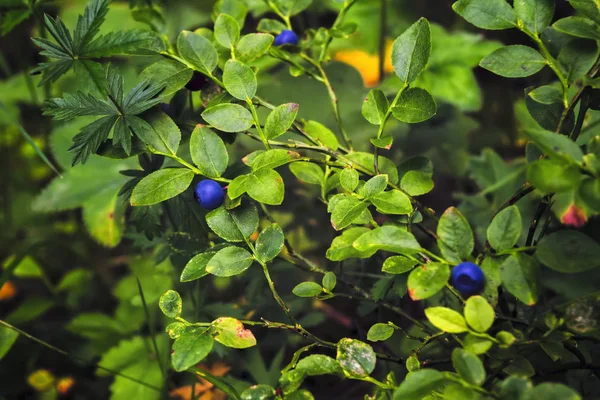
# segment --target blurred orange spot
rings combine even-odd
[[[256,231],[250,236],[250,240],[254,242],[255,241],[256,241],[259,235],[259,233],[260,232]]]
[[[344,50],[338,52],[334,55],[334,59],[352,66],[359,71],[363,79],[365,87],[374,87],[380,82],[379,71],[379,54],[371,54],[361,50]],[[388,40],[386,44],[385,54],[384,69],[384,73],[390,73],[394,71],[391,60],[391,56],[393,41]]]
[[[571,204],[565,213],[561,217],[561,222],[565,225],[571,226],[577,228],[583,227],[587,221],[587,217],[584,211],[580,208],[573,204]]]
[[[195,396],[202,395],[198,398],[201,400],[226,400],[226,394],[214,387],[214,385],[200,377],[198,377],[198,383],[195,383],[194,392]],[[230,371],[231,367],[221,361],[217,361],[209,367],[200,363],[199,368],[206,371],[215,376],[220,377],[225,375]],[[192,385],[187,385],[175,389],[170,392],[170,397],[173,399],[192,400]]]
[[[14,297],[15,296],[17,291],[15,286],[11,281],[7,281],[0,289],[0,301],[4,300],[8,300]]]
[[[56,386],[58,393],[62,395],[67,395],[70,390],[75,383],[75,380],[71,377],[66,377],[59,379]]]

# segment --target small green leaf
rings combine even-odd
[[[469,224],[465,217],[454,207],[450,207],[443,214],[438,223],[437,232],[438,238],[438,245],[445,259],[453,263],[457,264],[469,258],[474,248],[474,240],[473,233]]]
[[[449,308],[443,307],[431,307],[426,309],[425,310],[425,314],[430,323],[442,331],[450,333],[458,333],[467,332],[468,328],[465,320],[461,314]]]
[[[538,52],[531,47],[520,45],[512,45],[497,49],[494,52],[482,59],[479,65],[483,68],[488,70],[498,75],[509,78],[518,78],[530,76],[540,71],[546,64],[545,58]]]
[[[534,1],[524,0],[514,0],[514,8],[517,18],[521,20],[529,31],[536,34],[541,34],[544,29],[551,23],[554,14],[555,0],[538,0]]]
[[[19,335],[19,333],[11,329],[1,325],[0,330],[0,360],[5,356],[12,347]]]
[[[183,371],[194,366],[205,358],[211,351],[214,342],[213,338],[206,328],[200,327],[192,327],[184,331],[174,342],[171,354],[173,368],[178,372]]]
[[[533,377],[536,373],[534,368],[527,358],[517,355],[510,360],[510,364],[502,370],[505,374],[523,377]]]
[[[170,318],[174,318],[179,317],[182,311],[182,300],[178,292],[173,290],[169,290],[160,297],[159,302],[159,306],[161,310],[166,316]]]
[[[166,114],[160,110],[155,108],[149,110],[141,115],[144,118],[129,116],[126,118],[127,122],[138,137],[145,143],[151,146],[158,151],[168,154],[176,154],[180,144],[181,136],[180,130],[173,120]]]
[[[582,39],[575,39],[563,45],[557,58],[558,63],[560,68],[570,84],[574,83],[588,73],[595,63],[599,54],[598,46],[595,40],[594,41]]]
[[[421,366],[418,358],[416,354],[411,354],[406,360],[405,365],[406,369],[410,372],[414,372],[419,370]]]
[[[202,114],[202,118],[212,126],[221,131],[233,133],[244,131],[250,128],[254,123],[252,115],[246,108],[238,104],[227,104],[219,104],[205,110]]]
[[[233,60],[229,59],[225,64],[223,72],[223,83],[227,91],[234,97],[240,100],[244,100],[251,99],[255,96],[257,88],[257,79],[253,70],[245,64],[237,60]]]
[[[515,12],[511,6],[504,0],[459,0],[453,4],[452,8],[459,15],[472,24],[482,29],[495,30],[507,29],[516,27],[517,23]]]
[[[413,210],[412,204],[410,198],[402,192],[396,189],[379,193],[373,196],[370,200],[377,209],[377,211],[383,214],[406,215],[411,214]]]
[[[171,96],[184,87],[192,77],[193,71],[185,65],[175,60],[163,59],[148,66],[140,73],[139,80],[147,80],[159,87],[164,87],[163,91],[159,95],[164,98]]]
[[[396,74],[403,82],[408,83],[414,81],[425,68],[428,61],[431,50],[431,36],[429,23],[426,18],[421,18],[410,27],[394,41],[392,52],[392,63]]]
[[[257,29],[257,31],[261,32],[265,32],[279,34],[282,30],[286,30],[287,26],[283,23],[277,20],[266,18],[260,19]]]
[[[218,54],[211,42],[202,35],[193,33],[189,31],[184,30],[179,35],[177,39],[177,49],[181,57],[198,69],[210,75],[216,67],[218,62]]]
[[[209,227],[219,236],[229,242],[241,242],[248,238],[258,229],[259,219],[258,213],[255,205],[249,202],[245,202],[240,206],[230,210],[220,207],[210,212],[206,216],[206,221]]]
[[[420,370],[412,372],[406,376],[394,393],[393,400],[423,400],[435,390],[439,388],[445,379],[442,373],[433,369],[420,369]]]
[[[220,317],[213,321],[211,325],[211,333],[216,341],[228,347],[240,349],[248,348],[256,345],[256,339],[250,330],[246,329],[240,321],[234,318],[228,317]]]
[[[275,398],[275,389],[268,385],[264,384],[257,384],[259,385],[254,385],[245,390],[241,394],[241,400],[269,400]]]
[[[353,242],[365,233],[371,231],[367,228],[363,227],[354,227],[343,231],[341,235],[333,239],[330,247],[327,251],[326,256],[330,261],[341,261],[350,258],[366,258],[370,256],[371,252],[361,253],[353,247]]]
[[[537,88],[529,92],[528,96],[538,103],[545,104],[553,104],[562,102],[562,90],[554,86],[549,85],[545,85]]]
[[[388,176],[384,174],[380,174],[373,177],[366,182],[364,186],[359,189],[359,194],[365,198],[369,199],[378,194],[384,191],[388,184]]]
[[[269,139],[274,139],[282,135],[288,131],[294,122],[296,118],[299,109],[299,105],[295,103],[287,103],[276,107],[271,111],[266,120],[264,130],[265,136]]]
[[[248,63],[260,57],[267,52],[274,40],[272,35],[265,33],[251,33],[242,37],[239,41],[235,49],[236,58],[241,62]]]
[[[313,0],[275,0],[279,8],[284,15],[288,16],[293,16],[298,14],[310,6]]]
[[[322,124],[315,121],[310,120],[305,122],[304,127],[304,131],[311,137],[319,141],[324,145],[334,150],[337,150],[339,145],[338,141],[334,133],[328,128]]]
[[[551,158],[563,161],[572,162],[574,161],[580,163],[583,161],[583,155],[582,151],[578,145],[566,136],[552,132],[538,129],[526,129],[524,132],[527,137],[531,140],[546,154]]]
[[[369,203],[360,200],[354,197],[345,196],[337,202],[331,213],[331,223],[334,229],[339,231],[347,227],[365,211],[368,207]]]
[[[341,373],[342,371],[340,364],[334,359],[328,356],[320,354],[313,354],[301,359],[296,365],[295,370],[301,371],[307,375],[312,376],[330,374]]]
[[[384,341],[388,339],[393,335],[394,331],[393,327],[386,323],[377,323],[372,326],[367,333],[367,340],[374,342],[380,341]]]
[[[463,341],[463,345],[465,349],[475,354],[484,354],[492,347],[493,343],[490,339],[488,339],[468,333],[465,337]]]
[[[419,263],[415,260],[404,256],[391,256],[386,259],[382,267],[382,271],[391,274],[401,274],[410,271]]]
[[[234,246],[230,246],[220,250],[207,262],[206,271],[214,275],[221,277],[228,277],[237,275],[243,272],[250,267],[254,259],[254,258],[247,250]]]
[[[132,206],[143,206],[155,204],[172,198],[185,191],[190,185],[194,176],[193,172],[186,168],[166,168],[154,172],[144,178],[137,184],[133,190],[130,201]]]
[[[285,189],[283,180],[279,174],[275,170],[267,169],[264,169],[251,173],[248,184],[247,192],[250,197],[259,202],[269,205],[278,205],[283,202]]]
[[[368,171],[369,175],[375,175],[376,173],[374,169],[374,155],[370,153],[354,151],[346,155],[346,158],[356,164]],[[379,155],[378,160],[379,172],[376,174],[387,174],[388,176],[389,182],[396,184],[398,181],[398,170],[396,164],[388,158]]]
[[[340,178],[339,176],[340,184],[343,189],[349,192],[353,192],[358,185],[359,181],[359,174],[355,169],[350,167],[345,167],[340,173]]]
[[[564,273],[578,273],[592,269],[600,266],[600,245],[595,241],[583,233],[573,230],[562,230],[545,236],[538,242],[536,250],[535,257],[543,264],[556,271]]]
[[[318,295],[322,293],[323,289],[318,283],[312,282],[302,282],[293,288],[292,293],[299,297],[313,297]]]
[[[571,388],[563,384],[557,383],[541,383],[532,389],[530,393],[530,398],[533,399],[556,400],[581,400],[581,396],[575,391]]]
[[[483,384],[486,374],[482,361],[474,354],[466,350],[459,348],[455,348],[452,353],[452,363],[455,369],[464,380],[470,384],[479,386]]]
[[[290,162],[299,157],[299,154],[295,152],[282,149],[271,149],[263,152],[254,157],[251,163],[252,168],[253,172],[257,172],[264,169],[274,169],[286,164]]]
[[[370,141],[375,147],[381,148],[389,150],[391,147],[393,143],[393,136],[385,135],[378,138],[371,138]]]
[[[487,237],[489,242],[494,249],[498,251],[507,250],[513,247],[517,242],[521,234],[522,224],[521,216],[518,207],[514,205],[501,211],[494,217],[487,230]]]
[[[402,93],[398,101],[396,106],[392,109],[392,113],[395,118],[403,122],[410,123],[417,123],[425,121],[429,119],[435,115],[437,111],[437,105],[430,93],[423,89],[417,88],[409,88]]]
[[[446,284],[450,276],[450,269],[448,264],[438,263],[427,263],[412,270],[408,277],[407,286],[408,284],[408,293],[412,300],[422,300],[431,297],[441,290]]]
[[[365,377],[370,375],[374,370],[376,362],[376,355],[371,346],[358,340],[347,338],[343,338],[338,342],[336,359],[342,367],[345,373],[349,374],[350,376]]]
[[[239,39],[240,33],[240,28],[237,22],[234,18],[229,15],[225,14],[220,14],[217,18],[215,22],[214,29],[214,36],[217,42],[226,48],[230,49],[235,46]]]
[[[334,273],[330,271],[323,276],[322,281],[323,287],[330,292],[334,290],[335,286],[336,286],[337,280],[335,273]]]
[[[529,256],[522,254],[515,254],[508,257],[501,267],[501,276],[504,288],[510,293],[516,297],[525,304],[531,306],[537,302],[539,281],[539,266],[536,260]]]
[[[223,140],[216,134],[206,127],[198,124],[191,134],[190,143],[190,152],[192,160],[198,167],[202,175],[212,178],[220,177],[225,171],[228,165],[229,160],[229,156]]]
[[[508,347],[512,345],[516,340],[515,336],[511,333],[506,331],[500,331],[496,334],[496,338],[500,343],[501,347]]]
[[[389,102],[386,96],[381,90],[377,89],[372,89],[369,93],[367,97],[364,101],[362,107],[362,113],[365,119],[370,123],[376,125],[381,125],[383,121],[389,107]]]
[[[586,18],[570,16],[559,20],[554,23],[553,26],[557,31],[565,33],[569,35],[581,38],[596,40],[600,40],[600,27],[592,21]]]
[[[515,376],[510,376],[501,383],[500,388],[500,397],[502,400],[521,399],[531,398],[529,394],[533,386],[531,382],[527,379]]]
[[[546,159],[541,159],[529,164],[527,170],[527,180],[538,189],[548,193],[565,192],[575,189],[579,185],[581,173],[578,166],[558,160]]]
[[[313,163],[305,162],[296,162],[289,165],[290,171],[301,181],[306,183],[318,185],[322,185],[324,180],[325,176],[324,172],[319,165]]]
[[[183,282],[187,282],[195,280],[208,275],[206,268],[208,261],[217,253],[213,252],[205,252],[197,255],[190,259],[184,268],[181,274],[180,281]]]
[[[400,254],[413,254],[420,251],[421,247],[413,235],[409,232],[399,227],[390,225],[386,225],[374,229],[362,235],[353,243],[353,247],[360,252],[369,252],[372,254],[379,250],[388,251]]]
[[[274,223],[262,231],[259,235],[256,241],[256,255],[258,259],[264,262],[272,261],[282,250],[284,246],[284,234],[280,226]]]
[[[428,193],[433,189],[434,185],[431,175],[425,172],[412,170],[407,172],[401,177],[401,181],[400,185],[401,189],[407,193],[412,196],[417,196],[422,195]]]
[[[464,315],[467,322],[476,332],[485,332],[492,326],[495,316],[492,306],[481,296],[471,296],[466,302],[464,310]]]

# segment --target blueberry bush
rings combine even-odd
[[[237,0],[161,2],[153,0],[48,2],[41,0],[11,0],[2,5],[0,32],[4,35],[1,88],[3,269],[0,280],[0,397],[148,399],[449,399],[591,399],[600,397],[600,228],[595,218],[600,211],[600,6],[596,0],[474,0],[409,2],[390,0]]]

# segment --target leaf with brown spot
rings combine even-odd
[[[241,349],[251,347],[256,345],[256,339],[251,331],[245,328],[242,322],[234,318],[228,317],[221,317],[213,321],[211,331],[213,336],[216,341],[228,347],[237,348]]]

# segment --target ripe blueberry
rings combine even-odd
[[[207,78],[202,74],[197,71],[194,71],[192,77],[185,86],[188,90],[193,91],[199,91],[206,87],[209,82],[208,78]]]
[[[470,262],[462,262],[452,269],[451,276],[451,283],[461,294],[470,295],[477,293],[483,289],[485,282],[485,278],[483,272],[479,266]]]
[[[297,45],[298,43],[298,37],[295,32],[294,32],[290,30],[282,30],[276,37],[274,41],[275,46],[280,46],[288,44]]]
[[[225,197],[225,193],[223,189],[217,182],[213,180],[208,179],[202,181],[198,183],[194,191],[194,196],[196,200],[204,209],[211,210],[218,208],[223,202]]]

